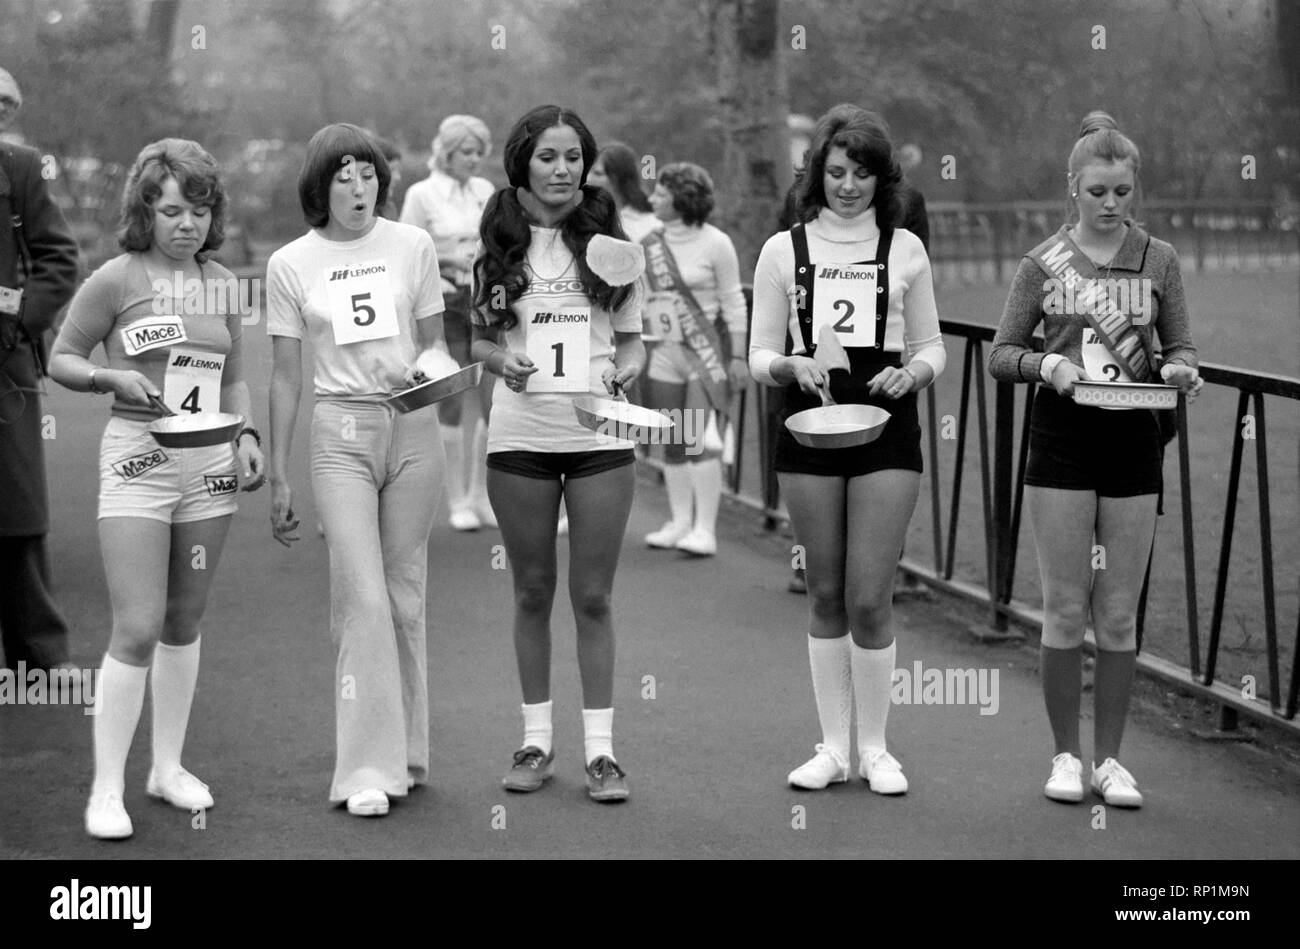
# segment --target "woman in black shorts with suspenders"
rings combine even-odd
[[[783,426],[775,451],[775,466],[798,542],[805,550],[810,612],[809,656],[823,738],[814,757],[789,775],[790,785],[814,790],[848,779],[850,714],[857,697],[859,773],[877,794],[902,794],[908,787],[900,765],[886,750],[885,735],[895,657],[891,599],[895,569],[918,492],[922,460],[915,392],[931,383],[945,365],[928,257],[918,237],[894,226],[901,173],[883,119],[865,110],[839,107],[819,121],[809,151],[798,202],[801,222],[766,241],[755,272],[750,368],[758,382],[787,389],[785,416],[822,404],[818,390],[828,388],[837,403],[872,403],[893,413],[880,438],[857,448],[815,449],[798,445]],[[833,335],[847,352],[850,369],[827,369],[828,361],[812,358],[824,331]]]
[[[1044,603],[1041,661],[1042,687],[1057,750],[1045,794],[1056,801],[1078,802],[1083,796],[1079,726],[1082,642],[1090,611],[1096,640],[1094,751],[1091,787],[1110,805],[1138,808],[1143,800],[1133,777],[1118,761],[1135,661],[1137,603],[1152,544],[1162,473],[1162,441],[1156,416],[1149,410],[1111,410],[1072,402],[1075,381],[1158,382],[1179,386],[1192,400],[1201,386],[1184,300],[1178,258],[1171,245],[1149,236],[1130,219],[1140,161],[1138,150],[1105,112],[1087,115],[1067,165],[1073,221],[1024,257],[1016,273],[989,359],[989,371],[999,381],[1043,383],[1034,398],[1025,482],[1025,504],[1038,552]],[[1031,335],[1040,321],[1045,325],[1044,354],[1031,350]],[[1164,351],[1158,373],[1151,345],[1153,324]],[[1089,296],[1099,277],[1107,282],[1109,302]]]

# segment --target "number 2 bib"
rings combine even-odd
[[[226,356],[204,351],[172,347],[170,351],[164,378],[163,401],[174,411],[181,413],[219,412],[222,376]]]
[[[525,352],[539,370],[527,378],[527,392],[566,393],[588,393],[589,387],[591,336],[591,308],[587,306],[550,306],[543,304],[531,304],[527,310]]]
[[[326,293],[328,309],[336,345],[345,345],[397,336],[399,330],[389,268],[384,260],[326,269]]]
[[[876,335],[877,313],[877,264],[822,264],[814,264],[813,289],[812,336],[818,339],[823,327],[829,326],[845,348],[874,348],[878,346]]]

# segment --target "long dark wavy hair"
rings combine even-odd
[[[206,239],[195,255],[200,262],[207,260],[207,252],[220,249],[224,240],[224,222],[227,200],[217,163],[196,141],[168,138],[148,144],[138,155],[130,170],[123,190],[120,224],[116,234],[119,245],[126,251],[146,251],[153,244],[154,205],[161,194],[163,185],[168,178],[175,180],[182,195],[189,204],[210,208],[210,224]]]
[[[844,102],[832,108],[817,122],[807,154],[805,166],[799,171],[797,203],[799,218],[806,222],[813,220],[828,203],[825,196],[823,177],[828,154],[832,147],[843,147],[852,160],[865,167],[878,178],[872,204],[876,209],[877,225],[883,228],[896,226],[900,210],[899,188],[903,178],[901,168],[894,153],[887,124],[879,114]]]
[[[510,330],[517,322],[510,305],[526,291],[529,281],[525,261],[531,238],[529,227],[534,221],[518,200],[516,188],[528,189],[528,166],[541,135],[548,129],[558,126],[572,127],[579,139],[583,161],[580,185],[583,200],[557,225],[562,239],[575,258],[579,276],[591,301],[602,309],[615,309],[625,301],[632,286],[612,287],[593,273],[586,262],[585,249],[595,233],[626,240],[612,195],[585,182],[598,151],[590,130],[575,113],[559,106],[547,105],[532,109],[515,123],[505,144],[502,158],[510,186],[497,191],[487,202],[480,225],[481,253],[474,265],[476,291],[473,306],[488,317],[488,324]]]

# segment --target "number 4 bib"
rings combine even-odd
[[[877,296],[877,263],[865,264],[817,264],[814,275],[813,293],[812,334],[814,339],[819,338],[823,326],[829,326],[844,347],[876,348]]]
[[[591,332],[591,308],[586,306],[552,307],[534,304],[527,312],[525,352],[539,370],[527,378],[527,392],[584,393],[589,391]]]
[[[398,336],[399,330],[389,269],[385,261],[375,261],[339,268],[331,268],[326,271],[326,297],[336,345],[343,345]]]
[[[163,401],[174,411],[181,413],[219,412],[222,376],[226,356],[221,354],[173,347],[170,351],[164,378]]]

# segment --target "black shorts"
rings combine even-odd
[[[460,288],[454,293],[444,294],[445,309],[444,314],[444,334],[450,355],[463,367],[469,365],[472,360],[470,354],[472,338],[469,313],[470,295],[468,288]]]
[[[848,478],[890,469],[923,471],[917,393],[913,392],[899,399],[889,399],[880,394],[873,396],[862,395],[853,402],[878,406],[891,413],[891,417],[879,437],[866,445],[836,449],[817,449],[799,445],[784,423],[793,414],[822,405],[819,398],[807,395],[795,384],[785,387],[773,465],[776,472]],[[859,381],[858,393],[864,392],[865,383],[884,366],[898,366],[901,358],[895,353],[873,354],[858,360],[855,376]]]
[[[1130,497],[1162,492],[1163,451],[1157,420],[1151,409],[1112,410],[1080,405],[1048,388],[1040,385],[1032,408],[1025,485],[1071,490],[1088,490],[1104,497]]]
[[[541,480],[560,480],[586,477],[634,463],[636,454],[630,449],[567,452],[542,452],[513,450],[494,452],[487,454],[487,467],[506,473]]]

